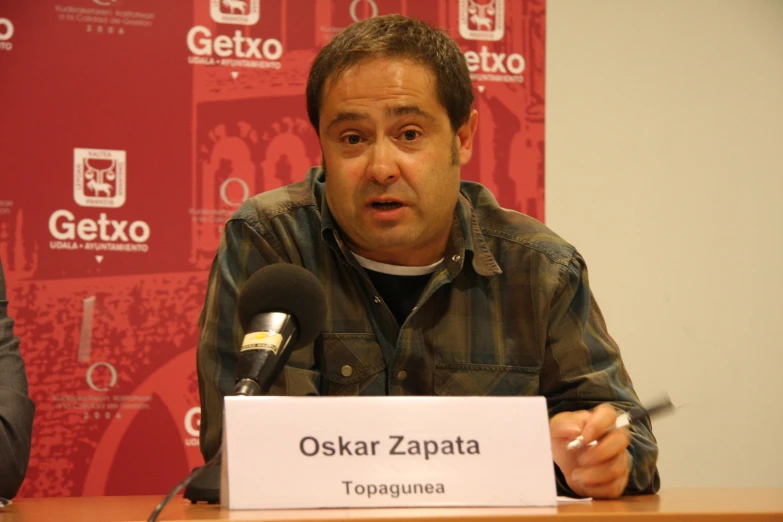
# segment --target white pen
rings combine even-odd
[[[666,398],[656,402],[646,409],[639,407],[635,407],[630,410],[619,415],[613,427],[603,435],[610,431],[626,427],[646,417],[653,417],[665,412],[673,411],[675,407],[667,396]],[[585,447],[583,435],[580,435],[575,439],[567,444],[567,450],[573,450]],[[594,446],[599,442],[595,440],[585,445],[588,446]]]

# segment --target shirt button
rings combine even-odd
[[[341,367],[341,375],[344,377],[349,377],[351,376],[353,372],[353,368],[349,365],[345,365]]]
[[[400,370],[397,374],[397,379],[401,381],[405,380],[407,376],[407,372],[404,370]]]
[[[380,304],[381,303],[381,299],[377,296],[374,297],[374,301],[376,304]]]
[[[458,263],[460,260],[462,255],[456,254],[452,256],[452,260],[454,263]]]

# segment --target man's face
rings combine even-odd
[[[374,260],[399,265],[425,265],[439,261],[445,249],[459,192],[460,168],[470,158],[478,114],[474,110],[468,122],[454,134],[447,113],[437,98],[435,77],[427,67],[402,59],[368,59],[344,71],[334,83],[326,82],[321,106],[319,135],[326,169],[326,196],[329,207],[343,233],[346,242],[355,253]]]

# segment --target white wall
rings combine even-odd
[[[679,414],[654,423],[661,450],[659,465],[664,487],[729,486],[783,486],[783,0],[547,0],[547,195],[547,224],[578,247],[587,259],[593,288],[642,399],[665,390],[676,401],[691,401]]]

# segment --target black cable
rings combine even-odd
[[[196,468],[182,481],[174,487],[164,499],[154,509],[147,522],[155,522],[160,513],[170,500],[200,474],[203,470],[216,464],[222,452],[222,445],[216,453],[204,466]]]

